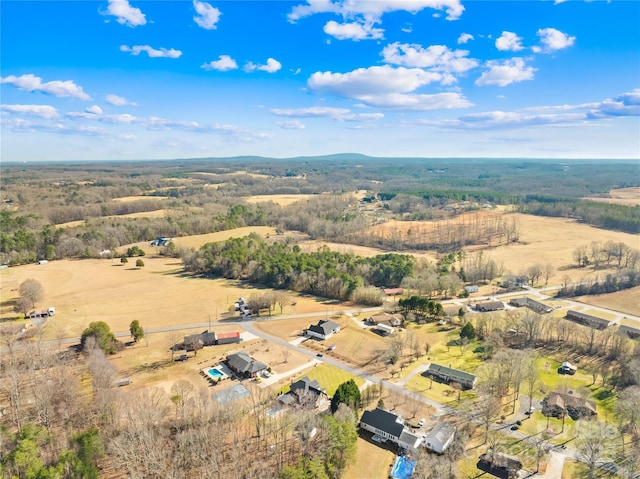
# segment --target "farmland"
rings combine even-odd
[[[265,432],[262,415],[275,410],[275,397],[293,381],[305,376],[317,381],[331,396],[343,382],[354,378],[370,410],[379,402],[411,423],[424,416],[432,427],[452,407],[464,415],[486,400],[482,388],[466,391],[421,375],[431,362],[482,375],[495,351],[535,350],[539,380],[532,398],[541,402],[549,391],[565,386],[595,399],[599,417],[613,424],[619,389],[634,359],[633,343],[614,334],[618,324],[640,325],[637,287],[613,293],[564,299],[552,296],[569,283],[587,283],[626,271],[622,263],[632,263],[638,236],[621,231],[598,228],[577,218],[538,216],[523,213],[516,205],[463,201],[447,204],[401,195],[377,196],[385,182],[377,179],[332,192],[322,176],[281,177],[271,171],[213,173],[195,164],[192,171],[175,176],[150,176],[143,189],[114,178],[99,195],[92,181],[56,182],[52,188],[41,186],[51,201],[43,205],[39,215],[26,216],[37,203],[21,185],[16,186],[16,201],[6,204],[3,218],[14,243],[4,257],[12,265],[0,271],[0,322],[10,328],[28,323],[16,310],[23,283],[35,279],[45,293],[35,301],[37,308],[55,306],[56,312],[42,329],[30,328],[31,341],[19,340],[26,347],[42,346],[60,354],[68,350],[92,322],[105,322],[125,347],[107,359],[116,377],[132,379],[131,385],[118,391],[118,398],[151,395],[171,406],[166,422],[181,421],[181,395],[209,397],[242,388],[249,394],[226,412],[245,411],[231,421],[254,451],[264,450],[263,439],[255,440],[255,431]],[[411,278],[402,294],[382,298],[375,308],[358,302],[355,296],[319,297],[299,285],[312,282],[312,260],[329,251],[344,254],[345,263],[328,272],[327,263],[318,265],[318,280],[337,283],[349,270],[354,287],[364,286],[379,263],[358,261],[357,257],[394,259],[395,252],[410,256]],[[225,379],[213,387],[200,373],[240,350],[271,368],[260,380]],[[390,445],[384,449],[359,436],[354,464],[347,468],[343,477],[354,477],[363,470],[370,477],[386,477],[393,458]],[[259,257],[273,245],[281,245],[282,261],[304,261],[305,270],[292,273],[288,289],[274,289],[256,280],[260,268],[271,267]],[[505,294],[533,298],[554,308],[553,313],[537,318],[539,329],[532,328],[525,308],[478,314],[472,305],[487,299],[510,300]],[[401,310],[396,301],[418,293],[430,281],[437,285],[424,294],[443,304],[442,315],[435,318]],[[184,337],[207,330],[217,333],[239,332],[244,339],[241,343],[174,350]],[[407,321],[390,335],[377,334],[365,319],[383,310],[402,316]],[[235,252],[247,256],[242,263],[226,257],[226,270],[206,267],[207,262],[232,238],[247,238]],[[511,402],[507,386],[500,413],[492,417],[497,427],[521,419],[526,397]],[[563,319],[569,308],[617,323],[602,333]],[[478,292],[464,295],[462,275],[491,260],[496,266],[490,278],[478,279]],[[455,227],[463,241],[452,249],[410,247]],[[310,325],[329,318],[341,328],[326,342],[302,337]],[[82,387],[85,397],[106,400],[87,378],[96,374],[94,359],[87,359]],[[578,429],[572,419],[561,434],[562,421],[551,417],[548,428],[556,432],[555,443],[569,439]],[[241,321],[235,304],[240,296],[257,305],[253,315]],[[546,425],[541,413],[522,425],[521,431],[534,436]],[[513,275],[526,275],[529,286],[509,292],[502,285]],[[580,367],[574,377],[559,376],[557,367],[567,359]],[[129,326],[136,319],[146,333],[140,342],[129,341]],[[461,341],[461,327],[468,322],[480,335],[467,342]],[[66,187],[83,195],[84,201],[65,207]],[[467,445],[474,448],[482,443],[482,427],[476,424]],[[531,269],[541,264],[550,266],[549,275],[529,278]],[[457,465],[460,471],[472,470],[472,450]],[[459,276],[451,292],[437,283],[443,278]],[[634,191],[609,192],[611,199],[628,200]],[[269,429],[264,441],[279,443],[284,437]],[[267,309],[263,304],[277,295],[284,301]],[[152,246],[149,241],[163,237],[171,246]],[[376,288],[379,293],[392,273],[387,271]],[[625,256],[616,261],[612,248],[617,244]],[[49,225],[44,218],[65,219],[80,218]],[[575,252],[583,247],[586,255],[577,262]],[[35,257],[49,260],[36,264]]]

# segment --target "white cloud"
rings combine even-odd
[[[415,111],[443,110],[450,109],[467,108],[474,105],[458,92],[447,92],[446,93],[428,94],[415,94],[393,93],[383,95],[371,96],[363,96],[358,98],[368,106],[398,110]]]
[[[385,116],[381,113],[352,113],[350,109],[329,107],[307,107],[309,108],[289,109],[279,109],[275,108],[270,110],[273,115],[297,118],[329,118],[338,121],[366,121],[379,120]]]
[[[125,52],[130,52],[132,55],[136,56],[145,51],[150,58],[170,58],[174,59],[179,58],[183,53],[179,50],[162,48],[158,49],[155,49],[148,45],[135,45],[131,47],[124,45],[120,45],[120,51]]]
[[[465,44],[472,40],[474,40],[474,36],[470,34],[466,33],[462,33],[459,37],[457,41],[458,44]]]
[[[145,16],[140,9],[131,6],[127,0],[109,0],[109,5],[105,14],[114,16],[118,19],[116,21],[121,24],[132,27],[144,25],[146,24],[146,20]]]
[[[417,68],[394,68],[388,65],[357,69],[347,73],[317,72],[311,75],[308,81],[309,87],[317,93],[326,93],[344,97],[360,99],[365,96],[380,95],[392,93],[406,93],[433,82],[444,80],[444,75],[436,72],[430,72]]]
[[[466,58],[469,52],[465,50],[451,50],[447,47],[442,45],[433,45],[426,48],[413,44],[403,44],[396,42],[385,47],[382,52],[383,58],[386,63],[409,67],[427,68],[438,71],[461,73],[478,66],[477,60]]]
[[[324,26],[324,32],[340,40],[348,39],[356,41],[374,39],[379,39],[383,38],[384,30],[379,28],[374,28],[374,23],[367,23],[353,22],[340,24],[332,20]]]
[[[340,15],[344,18],[355,18],[359,16],[375,21],[379,20],[384,13],[399,11],[406,11],[414,14],[424,9],[429,8],[446,12],[448,20],[456,20],[462,15],[464,8],[459,0],[377,0],[373,1],[307,0],[307,3],[295,6],[288,16],[289,22],[295,22],[301,18],[318,13],[332,13]]]
[[[125,98],[117,95],[111,94],[110,94],[105,97],[106,102],[114,106],[136,105],[136,103],[131,102]]]
[[[262,65],[255,64],[252,62],[247,62],[243,68],[247,72],[252,72],[257,70],[261,71],[265,71],[269,73],[274,73],[281,69],[282,66],[280,62],[272,58],[268,58],[266,64]]]
[[[633,91],[622,94],[613,99],[607,99],[597,104],[592,106],[589,115],[592,118],[628,116],[640,116],[640,89],[634,89]]]
[[[197,15],[193,17],[194,20],[197,25],[205,29],[211,30],[217,28],[217,24],[220,18],[221,12],[218,8],[216,8],[205,2],[201,2],[197,0],[193,0],[193,5],[196,11]]]
[[[301,122],[298,120],[290,120],[292,121],[276,122],[276,125],[283,129],[304,129],[305,125]]]
[[[227,71],[239,68],[236,61],[228,55],[219,55],[218,60],[203,64],[201,67],[206,70]]]
[[[0,83],[4,83],[11,84],[22,90],[31,92],[38,91],[58,97],[72,97],[87,101],[92,99],[89,95],[84,92],[82,88],[70,80],[64,81],[52,81],[43,83],[41,78],[31,74],[27,74],[19,76],[11,75],[0,79]]]
[[[541,47],[533,47],[534,52],[552,52],[572,46],[575,42],[576,38],[575,36],[570,36],[554,28],[546,28],[537,30],[537,34],[540,38]]]
[[[516,34],[512,32],[507,31],[503,31],[500,37],[495,41],[495,45],[498,50],[503,51],[519,51],[525,48],[521,45],[522,38]]]
[[[453,120],[438,121],[426,120],[422,121],[423,124],[429,124],[443,128],[474,130],[494,130],[541,126],[565,126],[594,124],[598,120],[609,120],[614,117],[629,116],[640,117],[640,89],[636,89],[619,95],[613,99],[607,99],[603,101],[573,105],[543,105],[510,112],[500,111],[481,112],[462,116]]]
[[[515,82],[519,82],[533,79],[536,69],[526,65],[522,58],[512,58],[501,63],[497,61],[490,61],[485,65],[490,69],[482,74],[480,78],[475,81],[476,86],[497,85],[502,87]]]
[[[87,108],[85,111],[88,113],[99,115],[100,115],[104,112],[103,111],[98,105],[94,105],[92,106]]]
[[[0,107],[1,110],[13,113],[26,115],[39,117],[45,119],[54,119],[60,116],[56,108],[48,105],[26,105],[18,104],[10,105],[2,104]]]

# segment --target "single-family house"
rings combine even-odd
[[[314,337],[324,340],[329,338],[340,331],[340,325],[333,321],[329,320],[322,320],[314,325],[310,325],[306,332],[307,336]]]
[[[431,377],[447,384],[452,383],[459,383],[463,388],[470,389],[474,387],[477,381],[477,377],[471,373],[433,363],[431,363],[426,371],[421,374],[426,377]]]
[[[438,423],[424,438],[424,446],[431,451],[439,454],[443,454],[453,441],[456,430],[454,426],[449,422],[445,422]]]
[[[330,404],[326,392],[319,384],[317,380],[311,380],[306,376],[292,383],[289,392],[282,395],[278,398],[281,403],[294,407],[308,408],[312,409],[321,407],[328,408]]]
[[[509,301],[509,304],[515,307],[526,307],[535,312],[539,314],[545,314],[553,312],[553,308],[541,302],[525,297],[519,298],[514,298]]]
[[[558,417],[562,417],[566,412],[572,419],[577,420],[583,418],[591,418],[597,415],[596,403],[581,396],[573,390],[567,389],[560,389],[550,393],[543,401],[542,413],[547,416]]]
[[[566,319],[568,319],[583,325],[591,327],[599,330],[603,330],[610,326],[614,324],[614,322],[603,318],[598,317],[576,311],[570,310],[566,314]]]
[[[636,328],[631,326],[624,325],[620,325],[618,331],[619,334],[628,336],[628,337],[632,339],[636,339],[640,338],[640,328]]]
[[[384,324],[395,327],[399,327],[403,325],[404,321],[401,315],[392,314],[384,312],[380,314],[369,317],[367,320],[368,323],[373,325]]]
[[[477,293],[479,290],[479,286],[477,285],[466,285],[468,286],[464,286],[464,290],[468,293],[470,294],[473,293]]]
[[[239,352],[231,354],[226,357],[226,362],[229,368],[241,377],[248,378],[256,377],[259,373],[267,369],[268,367],[265,363],[253,359],[250,355],[243,351],[239,351]]]
[[[364,411],[360,423],[360,428],[368,431],[387,440],[397,444],[405,428],[404,421],[401,416],[380,408],[372,410]]]
[[[504,310],[506,305],[501,301],[496,300],[494,301],[487,301],[482,303],[478,303],[474,306],[476,310],[482,312],[488,312]]]
[[[518,457],[495,451],[488,449],[486,453],[482,454],[478,463],[477,464],[478,469],[503,479],[514,479],[519,477],[523,465],[521,461]]]

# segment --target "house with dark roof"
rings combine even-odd
[[[422,373],[422,376],[434,378],[439,381],[447,384],[452,383],[458,383],[463,387],[469,389],[473,389],[477,381],[477,377],[471,373],[433,363],[431,363],[427,370]]]
[[[481,455],[477,464],[478,469],[503,479],[514,479],[520,477],[520,471],[523,466],[522,462],[518,457],[495,451],[488,449],[487,452]]]
[[[527,297],[521,297],[519,298],[512,298],[509,302],[509,304],[515,307],[526,307],[531,310],[539,314],[545,314],[553,312],[553,308],[541,302],[532,299]]]
[[[245,378],[252,378],[257,376],[262,371],[263,371],[269,368],[265,363],[253,359],[250,355],[243,351],[240,351],[227,356],[226,361],[228,367],[238,375]]]
[[[618,330],[618,334],[625,335],[632,339],[636,339],[640,338],[640,328],[636,328],[631,326],[624,325],[620,325]]]
[[[314,337],[324,340],[329,338],[340,331],[340,325],[333,321],[329,320],[322,320],[314,325],[310,325],[306,332],[307,336]]]
[[[597,415],[596,402],[584,398],[574,391],[569,389],[560,389],[550,393],[543,401],[542,411],[545,416],[562,417],[566,412],[572,419],[577,420],[583,418],[591,418]]]
[[[360,423],[360,428],[371,432],[376,435],[396,443],[398,442],[405,427],[403,418],[400,416],[380,408],[373,410],[364,411]]]
[[[405,420],[400,416],[379,407],[374,410],[365,411],[360,421],[360,428],[370,432],[379,437],[383,438],[384,440],[393,442],[403,449],[407,449],[412,451],[416,451],[422,439],[405,427]]]
[[[591,327],[595,329],[603,330],[610,326],[614,324],[614,322],[603,318],[598,317],[576,311],[570,310],[566,314],[566,319],[568,319],[583,325]]]
[[[424,438],[423,442],[425,447],[431,451],[439,454],[443,454],[453,441],[456,430],[454,426],[450,423],[445,421],[436,425]]]
[[[474,306],[476,310],[482,312],[488,312],[504,310],[505,306],[503,302],[497,300],[495,301],[487,301],[482,303],[478,303]]]
[[[330,406],[329,399],[325,389],[321,388],[317,380],[311,380],[306,376],[291,384],[289,392],[280,396],[278,400],[282,403],[292,407],[299,407],[311,409],[320,408],[325,409]]]

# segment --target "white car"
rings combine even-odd
[[[418,426],[420,427],[424,426],[425,422],[426,424],[426,420],[427,419],[423,418],[418,422]]]

